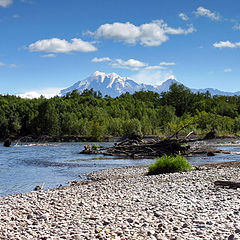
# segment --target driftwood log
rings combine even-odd
[[[213,183],[217,186],[227,186],[231,188],[240,188],[240,182],[226,181],[216,181]]]

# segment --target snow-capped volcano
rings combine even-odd
[[[173,78],[168,79],[161,84],[156,86],[144,84],[139,84],[133,80],[129,78],[120,76],[115,73],[109,73],[109,74],[102,72],[97,71],[87,78],[77,82],[75,84],[68,88],[56,91],[56,90],[49,94],[49,89],[43,90],[36,92],[37,91],[32,92],[28,92],[24,94],[18,94],[18,96],[25,98],[35,98],[39,97],[43,95],[48,98],[58,95],[63,96],[70,92],[77,89],[80,94],[86,89],[91,89],[91,88],[95,91],[100,91],[104,97],[106,95],[113,97],[116,97],[122,94],[127,92],[132,93],[143,90],[146,91],[151,91],[159,93],[168,91],[170,87],[173,83],[182,84]],[[212,95],[222,95],[229,96],[240,95],[240,91],[236,92],[225,92],[217,89],[209,88],[202,89],[189,89],[195,93],[199,92],[204,93],[207,91]]]
[[[168,91],[171,84],[176,83],[181,84],[174,79],[170,79],[164,82],[160,85],[159,86],[155,86],[144,84],[139,84],[129,78],[120,76],[115,73],[109,73],[109,74],[102,72],[97,71],[92,74],[92,75],[85,79],[77,82],[75,84],[68,88],[64,89],[61,91],[61,95],[65,95],[66,93],[71,92],[76,89],[81,93],[82,92],[86,89],[91,89],[91,88],[95,91],[99,91],[101,92],[103,96],[108,95],[112,97],[115,97],[127,92],[131,93],[131,94],[137,91],[143,90],[148,91],[153,91],[157,92]]]

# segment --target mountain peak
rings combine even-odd
[[[98,76],[103,77],[116,78],[120,77],[118,78],[121,78],[119,75],[113,72],[114,73],[108,73],[97,71],[96,71],[90,76],[96,77],[100,77]]]
[[[162,92],[163,90],[167,92],[171,83],[179,83],[174,79],[176,78],[172,78],[166,81],[161,85],[159,85],[155,87],[151,85],[143,84],[139,84],[129,78],[125,77],[122,77],[115,73],[106,73],[98,71],[95,71],[91,76],[83,80],[79,81],[72,86],[68,88],[61,91],[61,95],[65,95],[67,92],[71,92],[75,89],[77,89],[80,93],[86,89],[91,89],[92,87],[94,91],[99,91],[104,95],[108,95],[114,97],[115,97],[127,92],[132,93],[136,92],[141,90]]]

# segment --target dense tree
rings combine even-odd
[[[193,93],[187,88],[182,85],[173,84],[170,88],[170,91],[160,94],[149,91],[140,91],[133,94],[125,93],[118,97],[114,98],[107,96],[103,98],[101,92],[94,92],[93,89],[85,90],[82,94],[75,90],[62,97],[56,97],[49,99],[42,97],[38,99],[23,99],[15,96],[7,95],[0,95],[0,138],[17,137],[28,135],[49,135],[53,136],[68,135],[76,135],[90,137],[96,140],[100,140],[105,136],[119,136],[131,134],[135,132],[141,134],[147,135],[151,134],[168,135],[191,122],[191,126],[185,129],[186,132],[194,130],[198,133],[204,133],[214,128],[223,134],[240,133],[240,96],[211,96],[208,92],[204,93]]]
[[[38,111],[39,113],[36,119],[34,120],[36,120],[35,124],[37,124],[37,132],[38,134],[53,135],[58,135],[60,132],[60,128],[59,115],[56,108],[55,107],[54,101],[50,100],[45,100],[40,106],[39,104],[39,109]]]
[[[163,105],[169,105],[174,107],[176,111],[176,115],[179,117],[183,115],[184,113],[189,111],[191,108],[193,100],[194,100],[195,94],[194,94],[187,88],[183,85],[173,84],[170,87],[170,91],[162,93],[162,97],[161,101]]]

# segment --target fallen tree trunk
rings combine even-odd
[[[213,183],[217,186],[227,186],[233,188],[240,188],[240,182],[226,181],[216,181]]]

